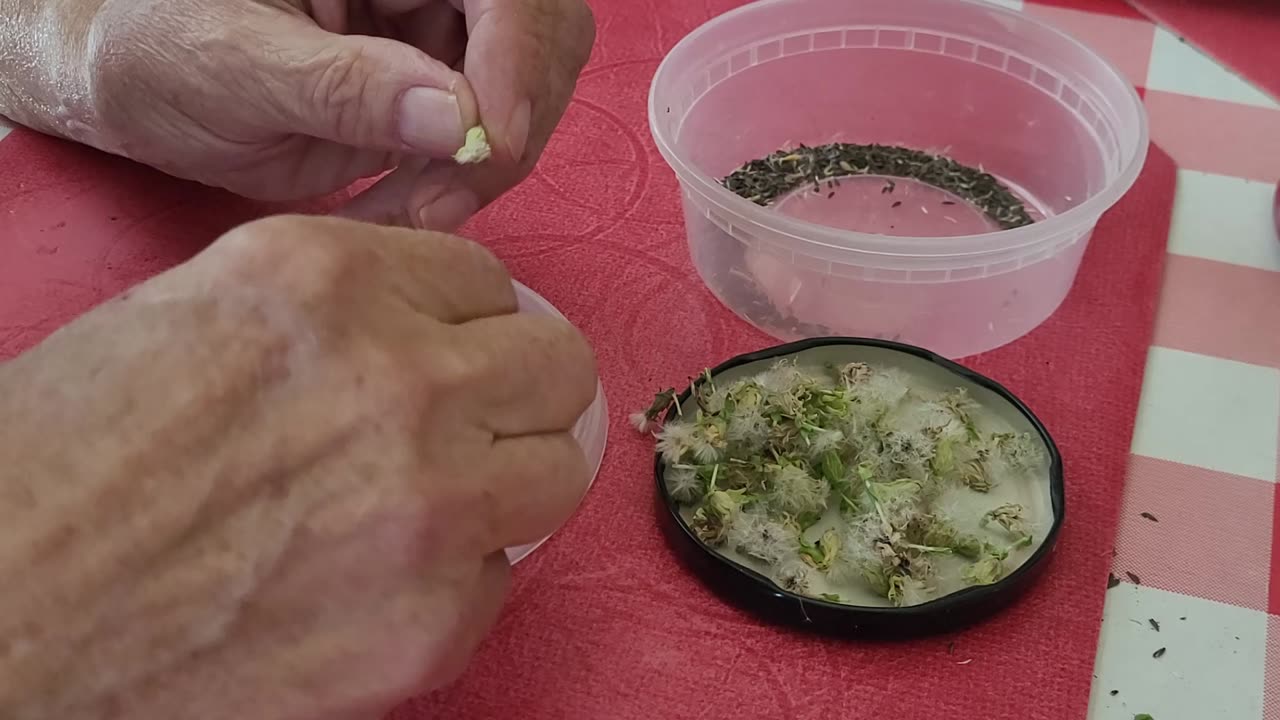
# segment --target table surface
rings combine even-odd
[[[1274,224],[1275,181],[1280,177],[1280,103],[1185,43],[1135,13],[1118,12],[1112,0],[990,0],[1047,19],[1111,59],[1144,94],[1153,138],[1180,166],[1164,281],[1136,426],[1116,548],[1114,574],[1121,582],[1108,592],[1089,713],[1091,720],[1129,719],[1141,712],[1159,720],[1280,718],[1280,572],[1272,566],[1273,547],[1280,553],[1280,498],[1274,491],[1280,475],[1280,243]],[[9,132],[0,118],[0,141]]]

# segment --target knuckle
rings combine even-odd
[[[464,344],[450,338],[443,338],[433,346],[426,361],[412,369],[406,368],[406,372],[412,372],[420,378],[428,396],[437,398],[448,397],[472,387],[482,373],[486,361],[467,351]]]
[[[305,100],[321,117],[328,117],[333,126],[332,131],[337,137],[363,137],[368,115],[363,111],[373,80],[365,70],[366,64],[365,52],[360,45],[337,45],[323,56],[304,62],[305,73],[314,79],[306,85],[310,94]]]
[[[568,322],[557,318],[539,317],[536,321],[531,317],[531,321],[539,322],[543,325],[538,334],[538,341],[530,351],[544,354],[542,366],[555,368],[555,375],[548,379],[554,384],[551,389],[557,396],[565,399],[579,415],[595,400],[598,368],[595,355],[587,339],[578,329]]]
[[[302,300],[310,300],[333,292],[349,277],[353,266],[355,244],[334,241],[324,220],[293,216],[275,216],[251,222],[233,229],[218,241],[217,248],[222,260],[222,268],[236,281],[275,288]]]

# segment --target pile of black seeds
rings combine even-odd
[[[1005,230],[1034,223],[1023,203],[1003,184],[988,173],[962,165],[947,157],[895,146],[834,143],[815,147],[800,145],[796,149],[780,150],[764,158],[750,161],[722,180],[723,185],[732,192],[759,205],[766,206],[779,197],[811,184],[815,192],[821,192],[825,182],[829,191],[839,184],[839,178],[862,175],[888,176],[913,179],[951,193],[976,207]]]

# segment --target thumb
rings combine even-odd
[[[362,149],[442,157],[450,156],[464,144],[466,130],[478,123],[477,103],[469,85],[461,74],[409,44],[386,38],[340,35],[327,32],[308,20],[289,18],[292,25],[287,32],[269,34],[271,47],[258,50],[257,72],[269,83],[267,102],[275,109],[283,126],[298,133]]]

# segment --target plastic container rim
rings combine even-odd
[[[1073,232],[1087,230],[1133,186],[1146,160],[1149,143],[1148,119],[1143,102],[1135,88],[1113,64],[1076,38],[1047,23],[984,0],[950,0],[955,3],[981,8],[1021,23],[1027,23],[1053,35],[1094,61],[1122,90],[1138,120],[1136,148],[1115,179],[1098,192],[1069,210],[1026,226],[977,234],[939,237],[885,236],[837,228],[775,214],[733,193],[718,182],[690,166],[671,146],[659,123],[657,92],[660,84],[675,72],[670,67],[677,55],[722,23],[768,6],[792,4],[798,0],[756,0],[710,19],[683,37],[662,59],[650,84],[648,106],[650,130],[658,150],[677,175],[684,189],[693,191],[722,210],[785,238],[807,245],[861,254],[900,257],[958,258],[1032,248],[1052,243],[1055,239]],[[965,251],[956,252],[956,246],[965,246]]]
[[[574,424],[571,433],[582,449],[585,457],[589,474],[587,483],[576,507],[580,507],[593,486],[601,468],[609,437],[608,402],[602,380],[597,378],[595,399]],[[538,307],[541,312],[567,322],[567,318],[548,300],[519,281],[511,280],[518,298],[523,298]],[[513,566],[522,561],[539,549],[558,531],[559,527],[553,533],[532,542],[506,549],[508,560]]]

